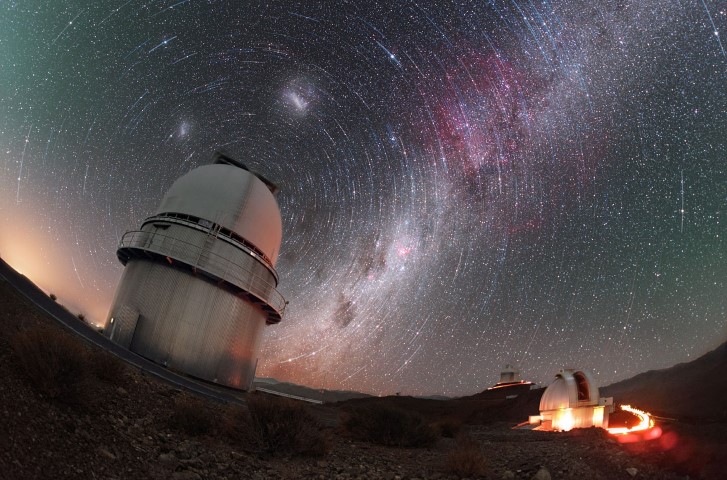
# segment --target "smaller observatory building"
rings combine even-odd
[[[520,370],[516,367],[510,364],[507,364],[500,374],[500,379],[493,387],[487,388],[490,390],[497,388],[502,388],[516,386],[527,385],[529,389],[529,387],[533,383],[528,381],[522,380],[520,374]]]
[[[513,383],[520,382],[520,371],[512,365],[507,364],[500,374],[500,380],[497,385],[504,385]]]
[[[540,416],[530,416],[530,425],[538,425],[537,430],[560,431],[568,431],[574,428],[601,427],[606,428],[608,424],[608,416],[612,409],[613,398],[599,398],[599,389],[588,372],[582,370],[562,369],[557,373],[554,381],[547,387],[540,400]]]
[[[506,391],[506,394],[517,396],[516,394],[529,390],[532,385],[532,382],[523,380],[521,378],[519,369],[511,364],[507,364],[501,372],[499,381],[494,386],[487,388],[487,391],[498,390]]]
[[[280,322],[287,302],[277,290],[278,276],[275,267],[282,239],[282,220],[276,198],[277,187],[265,178],[252,172],[243,164],[223,154],[217,153],[212,164],[196,168],[175,181],[164,196],[155,214],[144,221],[139,229],[123,234],[116,255],[125,266],[103,333],[116,343],[150,360],[203,380],[239,389],[249,389],[255,374],[260,336],[264,326]]]

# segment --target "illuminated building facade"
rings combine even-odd
[[[530,417],[530,424],[540,424],[536,429],[554,431],[566,431],[576,428],[601,427],[608,427],[608,415],[611,411],[613,402],[611,398],[599,398],[599,391],[590,374],[584,370],[563,369],[557,374],[555,379],[547,388],[541,398],[539,410],[541,415]]]

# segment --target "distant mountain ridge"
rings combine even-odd
[[[690,362],[681,363],[669,368],[644,372],[629,379],[618,382],[600,389],[602,396],[612,396],[616,402],[623,404],[632,404],[657,415],[704,421],[727,421],[727,341],[717,348]]]
[[[354,391],[316,389],[287,382],[281,382],[273,378],[259,377],[254,380],[253,385],[253,389],[264,389],[304,398],[326,402],[336,402],[354,399],[371,397],[371,395]]]
[[[274,378],[266,377],[256,377],[253,383],[254,389],[265,389],[310,399],[323,401],[327,403],[334,403],[354,399],[374,397],[376,395],[367,394],[362,392],[345,390],[334,390],[318,389],[288,382],[281,382]],[[449,400],[453,398],[442,395],[428,395],[426,396],[415,396],[415,398],[430,400]]]

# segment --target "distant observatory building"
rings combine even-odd
[[[197,378],[235,388],[248,389],[254,379],[259,341],[263,326],[280,322],[287,302],[277,290],[278,278],[275,268],[282,237],[282,220],[276,199],[277,187],[261,176],[250,171],[240,162],[218,152],[212,164],[197,168],[176,180],[163,198],[155,215],[145,220],[139,230],[124,233],[116,254],[125,267],[104,331],[111,340],[146,358]]]
[[[500,372],[500,381],[486,390],[507,390],[507,394],[513,394],[529,390],[533,383],[520,379],[520,370],[513,365],[507,364],[504,369]]]
[[[518,369],[508,364],[503,370],[500,375],[500,380],[497,384],[507,384],[521,381],[520,380],[520,373]]]
[[[540,415],[530,417],[530,424],[539,424],[538,430],[566,431],[576,428],[599,427],[608,427],[608,414],[612,412],[613,398],[599,398],[599,389],[588,372],[581,370],[561,369],[554,380],[547,388],[540,399]]]
[[[522,380],[520,374],[520,370],[516,367],[510,364],[507,364],[500,374],[500,380],[493,386],[488,388],[488,390],[501,389],[505,388],[512,389],[512,387],[519,387],[526,386],[528,390],[533,382]]]

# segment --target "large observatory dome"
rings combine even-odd
[[[282,222],[275,195],[277,187],[239,162],[219,152],[212,163],[193,170],[175,181],[162,200],[156,214],[144,220],[140,228],[124,233],[116,255],[125,267],[104,331],[112,341],[152,361],[203,380],[241,389],[249,389],[254,378],[262,329],[282,320],[287,302],[277,289],[278,278],[275,266],[282,238]]]
[[[576,371],[568,369],[564,369],[557,374],[555,379],[547,388],[541,397],[540,406],[540,412],[545,411],[563,409],[589,405],[598,405],[599,393],[598,388],[588,373],[584,371]]]
[[[264,255],[271,265],[275,266],[282,238],[282,222],[278,204],[269,187],[254,174],[242,168],[224,163],[217,163],[197,168],[176,180],[163,198],[156,214],[183,214],[220,225],[250,243]]]

